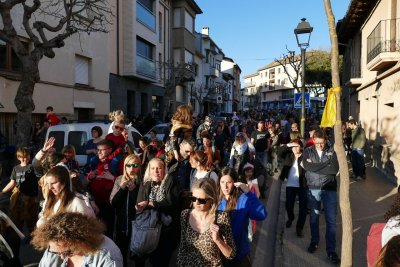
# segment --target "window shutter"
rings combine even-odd
[[[75,83],[89,85],[89,59],[79,56],[76,55],[75,60]]]

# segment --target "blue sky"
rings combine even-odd
[[[313,28],[309,49],[323,49],[328,50],[330,46],[328,27],[323,0],[208,0],[195,0],[204,13],[196,16],[196,30],[200,31],[202,27],[206,26],[210,28],[210,36],[224,52],[226,56],[232,58],[241,68],[243,76],[255,73],[259,69],[287,53],[286,46],[291,50],[299,54],[300,50],[297,45],[294,30],[302,17],[306,18]],[[336,21],[343,18],[348,8],[350,0],[330,0]]]

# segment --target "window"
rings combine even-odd
[[[153,12],[153,4],[154,0],[137,0],[137,1],[150,11]]]
[[[4,41],[0,39],[0,70],[3,70],[17,72],[22,72],[22,63],[19,59],[14,51],[11,46]],[[29,51],[29,45],[28,41],[22,40],[21,41],[25,48]]]
[[[192,63],[194,62],[194,58],[192,53],[191,53],[187,50],[185,50],[185,63]]]
[[[75,83],[78,84],[89,85],[89,73],[90,59],[82,56],[76,55],[75,56]]]
[[[86,154],[84,150],[84,148],[88,138],[87,137],[87,133],[84,131],[70,131],[68,135],[68,144],[73,145],[75,149],[77,155],[82,155]]]
[[[148,59],[153,59],[153,45],[150,43],[139,37],[137,37],[137,54]]]
[[[185,27],[189,32],[193,33],[194,25],[194,20],[192,16],[185,10]]]
[[[63,131],[50,131],[49,135],[48,133],[48,138],[54,137],[55,138],[55,142],[53,146],[54,147],[56,151],[61,151],[64,146],[64,140],[65,132]]]
[[[163,17],[161,12],[159,12],[159,24],[158,28],[159,26],[158,34],[159,38],[159,42],[162,43],[163,33]]]
[[[176,10],[175,8],[173,12],[174,18],[174,22],[173,27],[181,27],[181,10],[180,8],[176,8]]]
[[[136,14],[137,21],[138,21],[153,31],[156,32],[156,17],[153,11],[153,0],[138,0],[136,6],[137,7]]]

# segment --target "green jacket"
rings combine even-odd
[[[357,128],[352,129],[352,148],[355,149],[355,148],[362,149],[364,148],[366,141],[366,137],[364,129],[359,126],[355,127]]]

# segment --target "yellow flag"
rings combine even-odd
[[[328,94],[327,99],[322,117],[320,127],[333,127],[336,121],[336,100],[335,91],[340,90],[340,86],[339,88],[331,88],[328,90]]]

